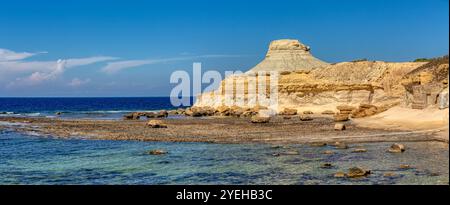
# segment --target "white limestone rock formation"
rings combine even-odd
[[[303,44],[297,40],[287,39],[282,39],[280,40],[276,40],[271,42],[267,53],[265,59],[249,71],[247,73],[262,71],[299,71],[308,72],[315,68],[325,66],[330,64],[325,62],[318,59],[311,55],[310,51],[310,47]]]

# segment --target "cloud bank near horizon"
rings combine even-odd
[[[101,63],[107,63],[99,69],[103,73],[111,75],[126,70],[146,65],[151,65],[193,60],[215,58],[229,58],[242,57],[242,55],[224,55],[220,54],[187,56],[152,59],[120,60],[120,58],[108,56],[96,56],[81,58],[74,58],[42,61],[34,60],[29,62],[29,58],[40,54],[46,54],[49,52],[16,52],[8,49],[0,48],[0,86],[9,89],[21,87],[35,86],[58,80],[63,77],[65,72],[70,69],[74,69],[79,67]],[[68,86],[74,88],[87,84],[91,82],[91,78],[86,78],[74,77],[69,81],[65,82],[63,86]]]

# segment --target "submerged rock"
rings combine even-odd
[[[323,142],[313,142],[309,144],[310,146],[315,147],[320,147],[327,146],[327,143]]]
[[[287,151],[281,154],[285,155],[299,155],[299,152],[297,151]]]
[[[304,111],[303,114],[308,115],[315,114],[311,111]]]
[[[402,164],[398,167],[401,169],[410,169],[411,167],[411,166],[406,164]]]
[[[139,120],[140,118],[140,116],[135,113],[128,113],[130,114],[125,114],[123,117],[124,120]]]
[[[367,149],[361,148],[357,148],[353,150],[352,149],[352,153],[363,153],[367,152]]]
[[[322,153],[328,155],[334,154],[334,152],[330,150],[327,150]]]
[[[336,142],[332,145],[337,149],[348,149],[349,148],[347,144],[342,142]]]
[[[364,177],[369,175],[370,173],[371,175],[371,171],[360,167],[353,167],[348,170],[347,177],[351,178]]]
[[[151,150],[147,152],[147,154],[152,155],[161,155],[168,154],[168,152],[164,150]]]
[[[387,172],[382,175],[385,177],[394,177],[398,175],[392,172]]]
[[[400,153],[404,152],[406,148],[405,147],[403,144],[394,143],[388,150],[388,152],[395,153]]]
[[[321,165],[321,168],[325,169],[329,169],[335,167],[330,163],[325,163]]]

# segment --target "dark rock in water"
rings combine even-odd
[[[370,170],[365,170],[364,168],[358,167],[354,167],[350,168],[347,174],[347,177],[351,178],[364,177],[365,177],[372,173],[371,172]]]
[[[348,149],[349,148],[347,144],[342,142],[336,142],[332,145],[337,149]]]
[[[288,151],[281,154],[285,155],[299,155],[299,152],[297,151]]]
[[[334,167],[331,163],[325,163],[321,165],[321,168],[326,169],[330,169]]]
[[[145,113],[145,116],[148,118],[146,119],[155,118],[157,117],[157,114],[153,112],[149,112]]]
[[[320,147],[327,146],[327,143],[323,142],[315,142],[308,144],[313,147]]]
[[[367,152],[367,149],[361,148],[357,148],[351,151],[353,153],[363,153]]]
[[[147,154],[152,155],[163,155],[169,153],[167,151],[161,150],[151,150],[147,152]]]
[[[134,117],[133,113],[129,113],[131,114],[125,114],[123,117],[124,120],[133,120],[134,118]]]
[[[385,177],[394,177],[398,175],[392,172],[387,172],[382,175]]]
[[[438,176],[440,176],[440,173],[435,172],[431,172],[429,175],[433,177]]]
[[[328,155],[334,154],[334,152],[330,150],[327,150],[322,153]]]
[[[285,151],[287,152],[277,153],[272,154],[272,156],[276,156],[277,157],[283,155],[299,155],[299,152],[295,151]]]
[[[287,148],[285,146],[281,145],[274,145],[270,147],[273,149],[282,149]]]
[[[139,112],[135,112],[133,113],[125,114],[123,117],[124,120],[139,120],[141,116],[145,116],[145,113]]]
[[[271,155],[275,157],[281,156],[281,154],[279,153],[275,153]]]
[[[62,112],[56,112],[55,115],[59,115],[58,116],[62,114]],[[3,113],[2,112],[2,114],[3,114]],[[5,114],[6,114],[6,113],[5,112]]]
[[[402,164],[398,167],[401,169],[410,169],[411,167],[411,166],[406,164]]]
[[[389,148],[388,152],[395,153],[401,153],[405,151],[406,149],[404,145],[396,143],[395,143]]]

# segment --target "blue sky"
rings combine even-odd
[[[248,0],[208,1],[193,0],[189,1],[139,1],[135,0],[119,1],[82,0],[52,1],[48,0],[34,1],[3,1],[0,7],[0,96],[168,96],[173,85],[168,84],[170,75],[175,70],[191,70],[193,62],[201,62],[204,70],[247,70],[263,59],[270,41],[283,38],[297,39],[310,46],[314,55],[327,62],[337,62],[363,58],[388,61],[409,61],[417,58],[447,55],[449,48],[449,0],[342,0],[252,1]]]

